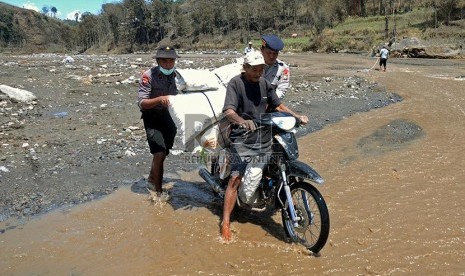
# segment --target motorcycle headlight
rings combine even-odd
[[[272,122],[277,126],[282,129],[286,131],[290,131],[291,130],[295,127],[296,123],[296,118],[290,116],[288,117],[276,117],[272,118]]]

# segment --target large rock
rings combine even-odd
[[[15,88],[5,85],[0,85],[0,92],[7,95],[11,100],[19,102],[27,102],[32,101],[37,99],[35,95],[29,91],[17,88]]]
[[[453,49],[447,46],[437,46],[429,44],[425,41],[422,40],[415,37],[411,37],[409,38],[404,38],[397,42],[389,45],[390,56],[400,58],[400,57],[417,58],[447,59],[448,58],[460,58],[462,55],[462,51],[458,49]]]

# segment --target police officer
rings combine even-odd
[[[290,85],[290,73],[289,66],[285,63],[277,58],[280,52],[284,47],[284,42],[280,38],[275,35],[262,35],[262,42],[261,51],[264,58],[266,64],[265,67],[264,78],[271,82],[274,88],[276,88],[276,92],[279,98],[283,98],[286,92]]]
[[[157,65],[146,71],[142,75],[139,83],[138,96],[138,104],[141,111],[145,130],[150,151],[153,156],[152,160],[151,169],[147,181],[147,187],[155,192],[161,201],[165,201],[169,199],[168,195],[162,191],[162,184],[164,168],[163,164],[165,159],[173,145],[177,130],[176,126],[170,115],[168,108],[170,95],[177,95],[177,89],[175,79],[175,62],[178,56],[174,48],[168,47],[161,47],[157,51],[154,57],[156,59]]]

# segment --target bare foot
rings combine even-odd
[[[147,189],[150,195],[149,196],[149,200],[154,203],[158,202],[161,203],[165,203],[169,201],[170,200],[170,196],[166,191],[160,192],[156,192],[150,189]]]
[[[224,241],[228,242],[231,241],[232,235],[230,228],[230,224],[229,223],[227,224],[223,223],[221,226],[221,236],[223,240]]]

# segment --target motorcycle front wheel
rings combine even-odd
[[[282,221],[287,236],[293,241],[303,245],[315,254],[319,254],[319,252],[324,246],[328,239],[330,226],[329,214],[327,206],[321,194],[315,187],[308,183],[304,182],[300,182],[292,185],[291,188],[291,193],[297,218],[297,226],[294,225],[290,216],[288,207],[289,205],[288,201],[285,202],[285,207],[282,211]]]

